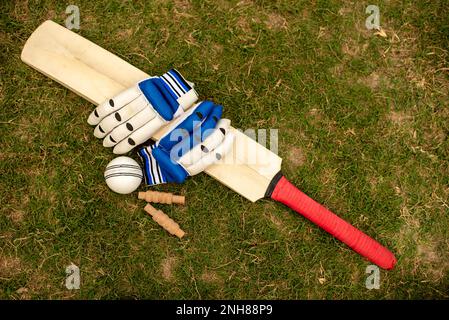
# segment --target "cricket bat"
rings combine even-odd
[[[233,149],[217,163],[207,168],[206,173],[249,200],[254,202],[263,198],[270,198],[284,204],[305,217],[329,233],[372,262],[385,269],[392,269],[397,261],[391,252],[376,241],[307,196],[287,180],[280,171],[282,159],[277,155],[236,129],[231,128],[236,136]],[[21,54],[22,61],[96,105],[101,103],[150,76],[122,59],[75,33],[52,21],[48,20],[39,26],[27,40]],[[152,138],[156,140],[164,134],[164,127]]]

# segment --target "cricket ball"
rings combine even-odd
[[[104,177],[109,188],[113,191],[120,194],[128,194],[136,190],[142,182],[143,176],[142,170],[138,163],[133,159],[129,157],[124,156],[120,156],[110,161],[106,167],[104,174]]]

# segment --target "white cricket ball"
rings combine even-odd
[[[143,175],[142,170],[138,163],[133,159],[129,157],[124,156],[120,156],[112,160],[106,167],[104,174],[105,179],[108,186],[111,190],[117,193],[122,194],[128,194],[134,191],[138,188],[142,181]]]

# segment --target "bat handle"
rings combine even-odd
[[[267,196],[286,205],[311,221],[347,245],[352,249],[373,263],[387,270],[392,269],[396,263],[396,259],[392,252],[367,235],[333,213],[309,197],[298,189],[279,173],[273,180],[271,186],[267,192]]]

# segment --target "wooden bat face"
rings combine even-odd
[[[120,58],[88,40],[52,21],[48,20],[39,26],[28,39],[22,51],[21,57],[22,61],[96,105],[101,103],[150,76]],[[282,159],[241,132],[231,127],[236,137],[232,151],[218,163],[207,168],[205,172],[231,189],[253,202],[263,197],[274,175],[280,171]],[[163,128],[152,137],[157,140],[164,134]]]

